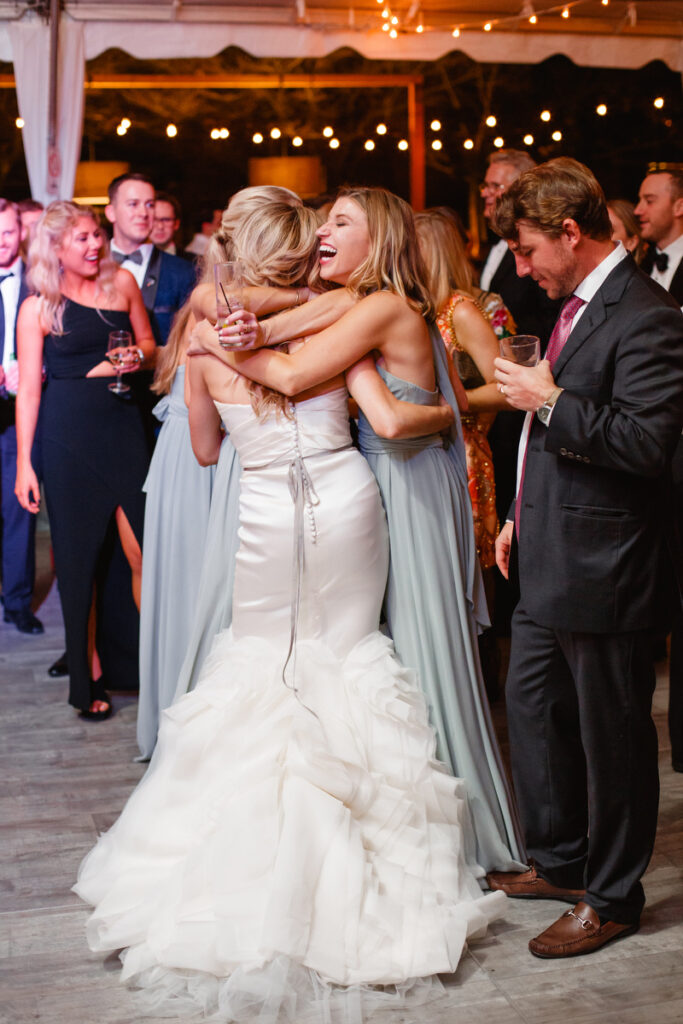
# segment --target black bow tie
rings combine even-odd
[[[654,264],[658,271],[664,272],[668,269],[669,259],[668,253],[656,251],[654,257]]]
[[[126,254],[112,249],[111,255],[115,262],[121,264],[125,261],[130,261],[141,265],[143,261],[143,256],[140,250],[138,249],[128,254]]]

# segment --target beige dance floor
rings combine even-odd
[[[136,702],[132,697],[114,697],[116,715],[106,723],[84,723],[66,703],[67,682],[50,680],[45,671],[63,648],[63,632],[56,589],[53,585],[39,611],[46,628],[44,637],[26,637],[0,622],[0,754],[2,785],[0,792],[0,1024],[161,1024],[137,1015],[132,995],[118,981],[118,959],[91,954],[83,939],[87,910],[70,891],[80,861],[101,831],[112,823],[144,769],[134,762]],[[415,1012],[376,1012],[367,1024],[651,1024],[683,1022],[683,775],[672,773],[666,727],[666,666],[661,664],[655,706],[660,737],[662,794],[657,845],[645,882],[647,905],[639,933],[587,957],[557,962],[536,959],[527,952],[527,942],[566,909],[560,903],[510,901],[507,916],[492,927],[487,938],[469,949],[441,999]],[[43,570],[38,588],[44,593],[51,582]],[[40,537],[41,563],[45,565],[46,536]],[[497,704],[495,714],[504,733],[503,709]],[[309,1018],[295,1024],[314,1024]]]

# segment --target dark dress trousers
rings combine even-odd
[[[534,416],[527,450],[516,552],[521,594],[514,616],[507,698],[513,772],[529,855],[547,880],[571,888],[586,887],[586,901],[605,919],[626,923],[638,921],[644,900],[640,879],[650,858],[655,836],[658,800],[657,737],[650,713],[655,679],[649,631],[657,624],[659,568],[665,558],[665,494],[671,459],[683,426],[683,317],[672,298],[636,267],[630,256],[619,263],[584,310],[552,370],[557,385],[565,389],[556,404],[547,428]]]
[[[35,534],[36,516],[21,507],[14,493],[16,473],[17,444],[15,418],[15,397],[4,393],[0,398],[0,495],[2,570],[2,597],[5,610],[9,612],[18,612],[31,607],[35,573]],[[21,263],[21,279],[14,323],[14,350],[16,356],[16,319],[21,304],[29,293],[26,281],[25,266]],[[39,422],[31,455],[34,468],[40,479],[40,437]],[[2,359],[4,338],[0,337],[0,364]]]

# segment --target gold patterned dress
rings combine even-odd
[[[469,491],[473,510],[475,540],[481,567],[485,570],[495,566],[495,539],[498,532],[493,461],[487,435],[495,418],[495,413],[468,412],[461,415],[466,453]],[[472,302],[487,319],[497,337],[504,337],[515,332],[514,321],[498,295],[483,292],[478,300],[462,292],[454,292],[437,317],[437,325],[447,350],[453,361],[457,372],[466,390],[481,386],[485,382],[474,362],[458,341],[453,322],[453,311],[461,302]]]

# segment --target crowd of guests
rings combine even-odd
[[[113,233],[108,246],[94,211],[61,201],[41,212],[0,200],[2,481],[4,619],[27,634],[43,631],[32,610],[35,517],[44,485],[65,627],[70,702],[86,719],[104,720],[113,712],[109,690],[140,684],[138,740],[143,761],[154,753],[162,712],[196,687],[214,637],[230,625],[239,520],[240,460],[217,412],[245,388],[258,415],[287,414],[290,397],[319,395],[326,382],[348,387],[359,411],[359,444],[377,480],[387,516],[391,556],[384,612],[399,660],[416,670],[428,703],[440,761],[467,785],[472,847],[493,892],[571,902],[572,909],[529,945],[536,956],[559,957],[589,953],[636,930],[644,900],[640,881],[652,851],[657,807],[656,737],[649,710],[654,682],[652,633],[671,630],[671,729],[673,768],[683,771],[683,619],[677,583],[662,574],[677,561],[683,479],[683,166],[655,163],[641,185],[638,204],[606,200],[590,170],[567,158],[536,167],[527,153],[504,149],[491,155],[480,193],[494,240],[478,274],[458,214],[444,206],[416,214],[382,190],[346,190],[322,212],[277,187],[244,189],[221,212],[206,210],[191,245],[178,254],[179,205],[141,174],[125,174],[111,183],[105,215]],[[507,692],[515,799],[508,790],[486,701],[498,696],[497,636],[513,624]],[[233,315],[217,332],[213,267],[239,259],[249,311]],[[499,339],[518,333],[538,336],[543,359],[535,366],[516,365],[499,357]],[[302,517],[317,504],[308,472],[301,468]],[[112,376],[123,370],[130,389],[124,397],[109,393]],[[111,332],[124,332],[112,350]]]

